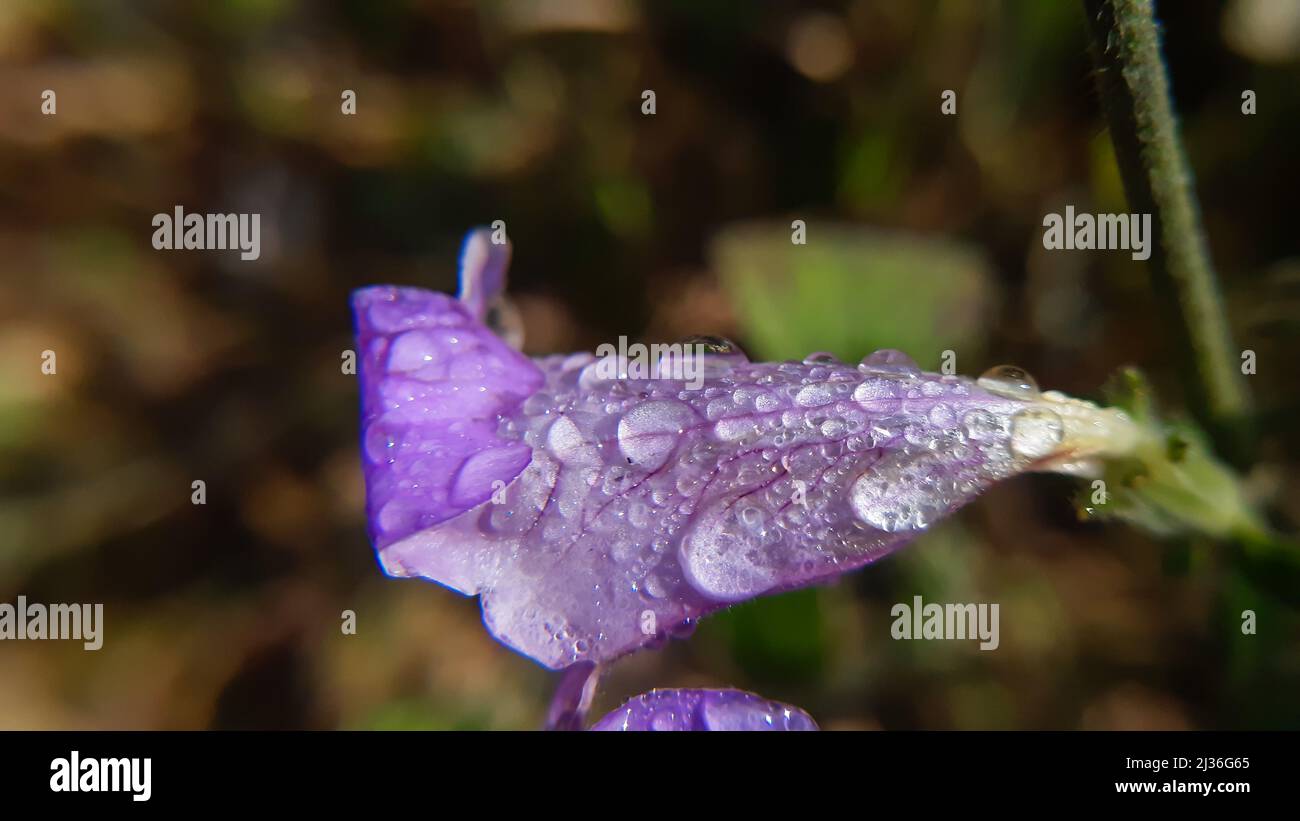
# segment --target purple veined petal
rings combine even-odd
[[[543,383],[537,366],[492,334],[459,302],[444,295],[419,289],[381,286],[358,290],[353,296],[362,408],[362,456],[366,479],[368,519],[373,540],[379,548],[457,516],[490,498],[495,484],[512,481],[531,460],[531,449],[523,442],[498,434],[501,416],[513,410]]]
[[[819,729],[813,718],[797,707],[765,699],[752,693],[733,689],[657,689],[633,698],[595,723],[590,729],[594,731],[814,731]]]
[[[1036,387],[1019,369],[997,368],[978,380],[924,372],[898,351],[879,352],[855,366],[817,355],[800,362],[753,363],[740,356],[686,357],[704,366],[699,374],[645,379],[585,352],[527,360],[496,338],[467,307],[448,297],[415,289],[373,288],[356,293],[369,517],[381,563],[391,575],[424,577],[481,598],[485,625],[496,638],[554,670],[580,662],[605,663],[643,646],[657,645],[711,612],[757,596],[829,580],[888,555],[1002,479],[1033,469],[1089,470],[1089,460],[1132,426],[1116,413]]]

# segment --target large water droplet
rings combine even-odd
[[[828,404],[834,399],[831,389],[823,384],[810,384],[800,389],[794,398],[796,404],[802,407],[816,407]]]
[[[936,500],[930,497],[931,490],[923,483],[912,480],[902,482],[897,471],[878,468],[867,471],[855,480],[850,490],[850,502],[855,515],[875,529],[890,533],[923,529],[932,521],[935,515]]]
[[[567,464],[598,464],[600,460],[599,452],[595,445],[586,440],[576,423],[568,415],[561,415],[549,428],[546,440],[547,450],[560,461]]]
[[[970,439],[979,442],[994,440],[1002,431],[1002,425],[994,414],[986,410],[978,409],[967,413],[963,419],[963,424]]]
[[[631,463],[644,470],[656,470],[665,462],[677,443],[684,429],[691,425],[695,418],[689,407],[677,401],[651,401],[633,407],[619,422],[617,435],[620,451]]]
[[[715,436],[724,441],[732,442],[739,441],[747,437],[755,435],[758,431],[756,424],[751,416],[744,415],[724,418],[715,423],[713,430]]]
[[[1005,398],[1025,400],[1036,399],[1039,395],[1038,385],[1031,375],[1023,369],[1013,365],[999,365],[988,370],[978,378],[977,384],[988,392]]]
[[[910,375],[920,373],[920,369],[916,362],[904,352],[894,349],[880,349],[870,354],[859,363],[859,370],[874,372],[904,374]]]
[[[825,421],[820,428],[820,432],[823,437],[834,439],[843,435],[845,431],[845,425],[842,420],[833,418]]]
[[[703,512],[684,537],[679,548],[679,559],[688,581],[700,593],[715,600],[736,601],[746,599],[771,588],[777,581],[775,568],[758,563],[756,554],[749,548],[746,541],[734,527],[736,519],[728,507],[729,501],[724,499]]]
[[[1031,407],[1021,411],[1013,417],[1011,425],[1011,436],[1009,445],[1013,453],[1022,458],[1037,459],[1051,454],[1063,439],[1063,424],[1061,418],[1054,412],[1048,409]]]

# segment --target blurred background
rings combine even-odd
[[[591,348],[620,336],[661,342],[701,333],[732,337],[755,358],[797,358],[818,349],[855,359],[878,347],[902,348],[932,369],[948,349],[966,375],[1006,361],[1026,367],[1045,386],[1092,398],[1120,365],[1144,367],[1170,416],[1188,411],[1145,268],[1124,252],[1042,252],[1044,213],[1128,211],[1094,91],[1081,10],[1077,2],[747,2],[576,0],[135,3],[5,0],[0,18],[0,602],[104,602],[105,646],[93,653],[74,642],[0,642],[0,728],[538,728],[557,677],[489,638],[474,601],[428,583],[385,579],[365,535],[355,379],[339,367],[352,343],[349,290],[386,281],[453,291],[458,244],[469,227],[503,219],[515,246],[511,285],[533,354]],[[764,599],[707,620],[691,640],[623,659],[602,682],[595,715],[655,686],[737,686],[805,707],[826,728],[1300,728],[1300,589],[1264,584],[1240,550],[1199,539],[1158,540],[1123,525],[1080,521],[1073,479],[1029,475],[1004,484],[894,557],[833,585]],[[1300,4],[1285,0],[1161,3],[1173,91],[1237,345],[1256,351],[1260,442],[1247,482],[1276,527],[1292,534],[1300,517],[1300,389],[1295,378],[1300,269],[1295,193],[1300,161]],[[928,601],[1001,603],[1001,647],[890,640],[890,605],[917,595]],[[154,251],[151,218],[178,205],[191,212],[260,212],[262,257],[245,263],[233,252]],[[792,220],[806,220],[808,245],[790,246]],[[1241,610],[1257,612],[1258,635],[1241,635]],[[57,114],[41,115],[42,90],[57,91]],[[956,90],[957,115],[941,115],[941,93]],[[1241,114],[1242,90],[1256,91],[1258,114]],[[341,634],[341,611],[356,611],[357,635]],[[57,352],[57,375],[41,374],[42,351]],[[191,505],[192,481],[206,481],[206,505]],[[340,112],[343,89],[356,91],[356,115]],[[643,90],[655,91],[655,113],[642,114]]]

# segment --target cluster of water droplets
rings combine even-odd
[[[485,533],[520,541],[515,557],[525,574],[542,578],[564,564],[570,578],[587,578],[602,606],[547,622],[548,636],[565,646],[571,660],[600,655],[599,648],[574,636],[618,637],[650,620],[666,629],[724,603],[841,572],[883,555],[972,497],[982,487],[1059,440],[1061,422],[1039,413],[1006,414],[1007,399],[1031,402],[1038,390],[1019,369],[995,368],[975,383],[963,378],[925,373],[898,351],[878,351],[854,366],[821,352],[797,362],[751,363],[730,342],[710,340],[708,377],[698,391],[679,380],[609,378],[609,363],[586,354],[540,359],[548,383],[502,423],[501,436],[523,439],[535,454],[525,476],[543,477],[543,491],[529,490],[485,510]]]
[[[1016,457],[1029,460],[1039,459],[1052,453],[1064,438],[1064,425],[1060,416],[1049,408],[1036,405],[1016,411],[1011,421],[1009,448]],[[1026,371],[1016,366],[1001,365],[987,371],[976,381],[980,387],[995,395],[1032,403],[1042,397],[1037,383]]]

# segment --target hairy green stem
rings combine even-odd
[[[1240,367],[1241,353],[1233,344],[1203,232],[1188,165],[1178,136],[1151,0],[1083,0],[1100,94],[1130,208],[1139,213],[1151,213],[1155,241],[1149,262],[1152,285],[1172,331],[1172,341],[1191,354],[1184,372],[1195,413],[1212,434],[1220,450],[1232,461],[1242,462],[1249,452],[1251,401]]]

